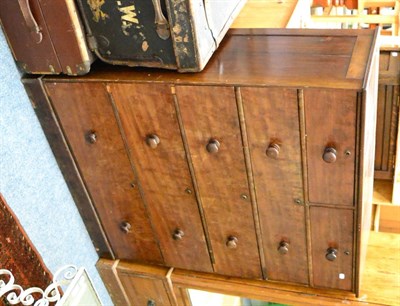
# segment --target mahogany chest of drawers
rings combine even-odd
[[[204,71],[196,74],[180,74],[169,71],[121,68],[107,66],[95,67],[92,73],[81,77],[63,77],[25,78],[24,83],[60,166],[100,256],[104,258],[121,259],[250,279],[263,279],[318,288],[338,289],[357,293],[369,229],[374,165],[374,146],[378,66],[378,50],[375,43],[376,32],[369,30],[330,31],[310,30],[236,30],[229,33],[220,48]]]

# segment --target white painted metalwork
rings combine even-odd
[[[44,290],[37,287],[33,287],[26,289],[15,283],[15,278],[11,271],[4,269],[0,269],[0,298],[5,297],[9,304],[14,305],[21,304],[25,306],[33,305],[34,306],[48,306],[51,302],[55,302],[56,306],[67,305],[75,305],[70,301],[80,299],[83,297],[87,300],[92,301],[89,305],[101,305],[101,303],[84,268],[79,269],[75,266],[69,265],[63,267],[56,272],[53,277],[53,282]],[[65,292],[64,297],[61,293],[61,290]]]

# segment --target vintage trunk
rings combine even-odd
[[[86,38],[73,0],[0,0],[0,22],[14,57],[19,67],[24,71],[28,73],[41,74],[58,74],[62,73],[70,75],[81,75],[86,73],[90,70],[90,66],[93,61],[93,57],[86,44]]]
[[[245,3],[245,0],[220,0],[216,1],[188,0],[152,0],[152,2],[143,0],[100,1],[88,0],[78,0],[86,27],[90,46],[100,59],[108,63],[121,65],[155,67],[173,69],[184,72],[192,72],[202,70],[221,41],[229,27]]]
[[[230,32],[204,71],[196,74],[180,74],[171,71],[121,68],[116,70],[104,65],[97,66],[91,74],[79,78],[45,77],[39,80],[26,77],[24,82],[45,130],[76,198],[100,254],[110,254],[111,258],[154,263],[191,271],[209,272],[219,276],[269,280],[275,284],[296,284],[303,287],[358,293],[370,223],[372,194],[378,67],[377,31],[369,30],[236,30]],[[66,140],[67,148],[72,154],[60,154],[66,147],[53,141],[55,133]],[[71,172],[82,178],[80,185],[71,180]],[[86,190],[88,201],[82,195],[82,190]],[[65,165],[73,165],[73,169],[65,169]]]

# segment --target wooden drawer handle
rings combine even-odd
[[[226,246],[231,249],[236,249],[237,247],[238,242],[238,238],[233,236],[229,236],[231,237],[228,237],[228,239],[226,243]]]
[[[327,252],[325,256],[327,260],[331,261],[335,261],[337,257],[337,253],[338,253],[337,249],[333,248],[329,248],[328,247]]]
[[[220,143],[219,141],[215,139],[211,139],[206,146],[207,151],[212,154],[218,152],[220,147]]]
[[[154,134],[153,134],[146,136],[146,143],[149,147],[153,149],[158,148],[156,147],[160,144],[160,140],[158,136]]]
[[[267,149],[266,151],[266,155],[271,158],[276,159],[279,157],[280,147],[279,145],[275,143],[271,143]]]
[[[173,234],[172,236],[174,240],[181,240],[184,236],[184,232],[180,229],[176,229]]]
[[[96,143],[97,139],[97,135],[95,131],[92,130],[90,131],[86,134],[86,138],[87,142],[90,142],[88,143],[92,144]]]
[[[331,147],[326,147],[328,148],[325,148],[323,156],[323,160],[327,163],[334,163],[336,161],[337,157],[337,152],[335,148]]]
[[[129,222],[125,221],[123,221],[122,223],[121,221],[120,227],[121,231],[123,231],[125,233],[129,233],[131,230],[131,224]]]
[[[281,241],[278,248],[279,253],[283,255],[287,254],[289,251],[289,243],[284,241]]]

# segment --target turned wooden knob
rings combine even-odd
[[[334,163],[336,160],[337,156],[337,152],[335,148],[331,147],[326,147],[328,148],[325,148],[323,156],[323,160],[328,163]]]
[[[229,237],[228,238],[228,239],[226,243],[226,246],[231,249],[236,249],[237,247],[238,239],[236,237],[232,236],[231,236]]]
[[[271,158],[276,159],[279,157],[280,147],[278,144],[272,143],[271,143],[267,149],[266,151],[266,155]]]
[[[332,261],[336,260],[338,251],[334,248],[329,248],[328,247],[327,252],[325,256],[327,260]]]
[[[287,254],[289,250],[289,243],[284,241],[281,241],[278,248],[279,253],[283,255]]]
[[[148,306],[156,306],[156,302],[153,300],[148,300],[147,305]]]
[[[154,134],[153,134],[146,136],[146,143],[150,148],[155,149],[158,145],[160,142],[160,140],[158,136]]]
[[[125,221],[123,221],[122,223],[121,221],[120,227],[121,231],[123,231],[125,233],[129,233],[131,230],[131,224],[129,222]]]
[[[216,153],[218,152],[220,147],[220,143],[219,141],[215,139],[211,139],[206,146],[207,151],[210,153]]]
[[[97,139],[97,135],[96,135],[95,131],[90,131],[86,134],[86,138],[87,142],[88,142],[92,144],[96,143]]]
[[[183,238],[184,234],[184,232],[180,229],[176,229],[173,234],[172,236],[174,240],[181,240]]]

